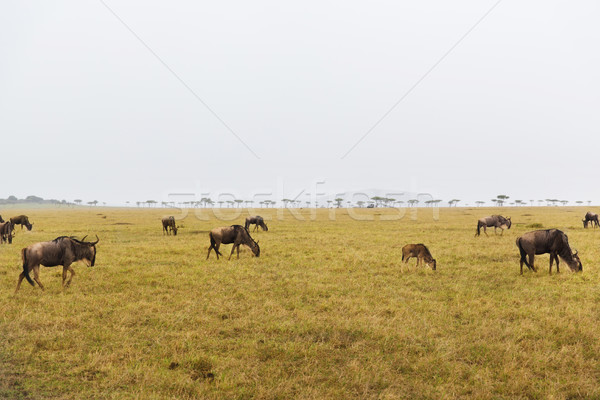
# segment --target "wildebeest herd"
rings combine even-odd
[[[63,266],[62,281],[63,288],[69,286],[75,273],[71,266],[75,262],[82,261],[89,266],[95,266],[96,246],[100,240],[97,236],[95,241],[85,242],[87,236],[80,240],[72,236],[61,236],[51,241],[35,243],[21,250],[23,270],[19,276],[15,292],[19,290],[22,280],[26,279],[33,287],[35,282],[44,289],[39,277],[40,264],[47,267]],[[549,274],[555,261],[556,269],[559,273],[559,257],[563,260],[572,271],[579,272],[583,270],[582,264],[577,252],[572,251],[565,233],[557,229],[530,231],[515,239],[520,255],[520,273],[523,274],[523,263],[532,271],[537,271],[534,262],[535,255],[550,253]],[[236,225],[214,228],[209,233],[210,244],[207,255],[207,260],[214,249],[217,259],[223,255],[219,250],[221,244],[233,244],[229,257],[236,251],[239,260],[239,249],[241,245],[248,246],[256,257],[260,257],[260,248],[258,242],[251,237],[249,227],[255,225],[254,231],[260,227],[264,232],[269,230],[262,216],[247,217],[244,226]],[[436,271],[437,263],[426,246],[420,242],[419,244],[406,244],[402,249],[402,260],[406,265],[410,258],[417,258],[417,266],[424,264]],[[0,243],[12,243],[15,225],[20,225],[30,231],[33,225],[25,214],[4,221],[0,215]],[[479,236],[482,227],[487,236],[486,228],[493,227],[495,232],[497,228],[501,228],[501,235],[512,226],[511,219],[498,215],[492,215],[478,220],[475,236]],[[163,234],[176,236],[178,229],[175,218],[171,216],[161,219]],[[593,227],[599,227],[598,215],[588,211],[582,221],[586,229],[591,222]],[[33,271],[33,280],[29,274]],[[68,271],[70,275],[67,281]]]

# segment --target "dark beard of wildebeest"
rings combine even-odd
[[[582,220],[584,228],[587,228],[589,223],[591,222],[593,228],[600,226],[600,223],[598,218],[598,214],[593,213],[591,212],[587,212],[583,220]]]
[[[426,265],[431,266],[432,270],[436,270],[436,260],[432,256],[428,248],[423,244],[407,244],[402,249],[402,262],[403,260],[406,264],[412,256],[417,258],[417,268],[423,261]]]
[[[176,236],[178,228],[177,229],[175,218],[172,216],[168,217],[166,217],[162,219],[163,232],[163,236],[165,233],[170,236],[170,231],[172,231],[174,236]]]
[[[85,242],[86,235],[81,241],[73,237],[61,236],[51,241],[35,243],[22,250],[23,270],[19,277],[15,293],[19,290],[21,283],[24,277],[34,287],[34,283],[29,274],[30,270],[34,272],[34,279],[43,291],[44,287],[39,279],[39,274],[40,264],[46,267],[63,266],[62,281],[63,288],[69,286],[75,273],[71,266],[73,262],[82,261],[92,268],[95,264],[96,254],[96,244],[100,241],[96,235],[96,242]],[[68,270],[71,274],[67,282],[66,280]]]
[[[259,226],[264,230],[262,231],[268,231],[268,227],[264,221],[263,217],[259,216],[255,216],[253,217],[247,217],[245,223],[245,228],[248,229],[251,224],[255,224],[253,231],[257,230]]]
[[[239,260],[239,248],[241,244],[248,246],[256,257],[260,257],[260,249],[258,242],[254,241],[250,235],[248,230],[240,225],[231,225],[233,226],[214,228],[209,234],[210,242],[210,246],[208,250],[207,259],[209,258],[211,250],[214,249],[218,260],[220,255],[222,255],[219,250],[221,244],[233,244],[229,258],[230,259],[235,249],[237,248],[237,257]]]
[[[549,253],[550,257],[549,273],[551,274],[553,261],[555,260],[557,273],[559,272],[559,262],[558,255],[565,261],[572,271],[578,272],[582,271],[582,264],[577,252],[573,253],[569,245],[567,235],[561,231],[556,229],[551,229],[547,230],[541,230],[529,232],[516,239],[516,244],[520,252],[520,273],[523,274],[523,263],[531,270],[537,272],[534,263],[534,255]]]
[[[11,221],[13,225],[21,225],[21,229],[23,229],[23,225],[27,227],[28,231],[31,231],[32,227],[33,224],[30,223],[27,216],[23,215],[18,216],[10,218],[10,222]]]
[[[13,224],[9,221],[2,223],[0,223],[0,243],[5,243],[12,244],[13,232],[14,228]]]
[[[494,231],[496,234],[496,229],[500,227],[502,231],[501,234],[502,236],[504,228],[510,229],[512,223],[510,217],[508,218],[498,215],[494,215],[485,217],[478,220],[477,226],[477,230],[475,236],[479,236],[481,227],[484,227],[484,232],[487,237],[486,227],[494,227]]]

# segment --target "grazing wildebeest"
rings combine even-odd
[[[408,260],[412,257],[417,257],[417,262],[416,266],[419,266],[423,261],[426,265],[431,266],[432,270],[436,270],[436,260],[432,256],[428,248],[423,244],[406,244],[402,249],[402,261],[408,264]]]
[[[51,267],[63,265],[62,282],[64,288],[69,286],[75,273],[70,264],[78,261],[82,261],[89,266],[93,267],[95,265],[96,253],[96,244],[100,241],[96,235],[96,242],[85,242],[86,235],[81,241],[73,237],[61,236],[51,241],[35,243],[22,250],[23,270],[19,277],[18,283],[15,292],[19,290],[21,283],[24,277],[34,287],[34,283],[28,273],[33,270],[34,274],[34,279],[43,291],[44,287],[39,278],[39,273],[40,265]],[[70,277],[66,283],[67,271],[71,272]]]
[[[14,228],[13,224],[9,221],[2,223],[0,223],[0,243],[5,243],[12,244],[13,232]]]
[[[593,213],[588,211],[585,216],[583,220],[582,220],[584,228],[588,228],[587,227],[590,222],[592,223],[592,227],[600,227],[600,223],[598,218],[598,214]]]
[[[248,229],[251,224],[255,224],[255,225],[253,232],[257,230],[259,226],[264,230],[262,231],[268,231],[268,227],[264,221],[263,217],[259,216],[256,216],[252,217],[247,217],[245,223],[245,228]]]
[[[550,257],[549,273],[551,274],[553,261],[555,260],[557,273],[559,272],[559,262],[558,255],[565,261],[572,271],[582,271],[582,264],[577,252],[573,253],[569,245],[567,235],[561,231],[556,229],[551,229],[547,230],[540,230],[529,232],[516,239],[516,243],[520,253],[520,273],[523,274],[523,264],[533,271],[537,272],[534,263],[534,255],[549,253]],[[529,261],[526,258],[528,255]]]
[[[164,235],[165,231],[167,235],[170,235],[170,231],[172,231],[173,235],[176,236],[177,234],[178,227],[176,225],[175,217],[171,216],[170,217],[166,217],[162,219],[163,233]]]
[[[478,220],[477,227],[477,231],[475,236],[479,236],[481,227],[483,227],[484,231],[487,237],[486,227],[494,227],[495,234],[497,228],[501,228],[502,232],[501,233],[502,236],[504,228],[510,229],[512,223],[510,217],[508,218],[498,215],[494,215],[485,217]]]
[[[31,231],[32,227],[33,224],[30,223],[27,216],[23,215],[18,216],[10,218],[11,223],[15,226],[17,225],[21,225],[21,229],[23,229],[23,225],[27,227],[28,231]]]
[[[241,244],[248,246],[256,257],[260,257],[260,248],[257,242],[252,239],[248,230],[244,227],[240,225],[233,225],[231,226],[215,228],[209,234],[211,244],[208,250],[207,259],[208,259],[212,249],[214,249],[218,259],[220,254],[219,249],[221,243],[226,244],[233,244],[229,258],[230,259],[235,249],[237,248],[237,257],[239,260],[239,248]]]

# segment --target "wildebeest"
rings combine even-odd
[[[426,265],[431,266],[432,270],[436,270],[436,260],[432,256],[428,248],[423,244],[406,244],[402,249],[402,261],[408,264],[408,260],[412,257],[417,257],[417,262],[416,266],[419,266],[423,261]]]
[[[229,258],[230,259],[235,249],[237,248],[237,256],[239,260],[239,248],[241,244],[248,246],[256,257],[260,257],[260,248],[257,242],[252,239],[248,230],[244,227],[240,225],[233,225],[231,226],[215,228],[209,234],[211,244],[208,250],[207,259],[208,259],[212,249],[214,249],[218,259],[220,254],[219,249],[221,244],[233,244]]]
[[[593,213],[588,211],[585,216],[583,220],[582,220],[584,228],[587,228],[589,223],[591,222],[592,223],[592,227],[600,227],[600,223],[598,218],[598,214]]]
[[[257,230],[259,226],[264,230],[262,231],[268,231],[268,227],[264,221],[263,217],[259,216],[256,216],[252,217],[247,217],[245,221],[245,228],[248,229],[251,224],[255,224],[254,230],[253,231]]]
[[[0,243],[5,243],[12,244],[13,232],[14,228],[13,224],[9,221],[7,221],[3,223],[0,223]]]
[[[176,236],[177,234],[178,227],[176,226],[176,222],[174,217],[173,216],[169,216],[162,219],[163,233],[164,235],[165,231],[167,235],[170,235],[170,231],[172,231],[173,235]]]
[[[502,235],[504,229],[510,229],[512,223],[510,217],[506,218],[500,215],[494,215],[485,217],[478,220],[477,227],[477,231],[475,236],[479,236],[481,227],[483,227],[484,231],[487,237],[486,227],[494,227],[494,231],[496,234],[496,229],[500,227],[502,231],[501,234]]]
[[[567,235],[562,231],[555,229],[550,229],[546,230],[540,230],[528,232],[515,240],[520,252],[520,273],[523,274],[523,264],[533,271],[537,272],[534,263],[534,255],[549,253],[550,257],[549,273],[551,274],[553,260],[556,260],[556,269],[559,273],[559,262],[558,255],[565,261],[572,271],[582,271],[582,264],[577,252],[573,253],[569,245]],[[525,257],[528,256],[529,262]]]
[[[50,241],[36,243],[22,249],[23,271],[20,275],[15,292],[19,290],[21,283],[24,277],[34,287],[34,283],[29,274],[33,269],[34,275],[34,279],[43,291],[44,287],[39,278],[39,274],[40,264],[46,267],[63,266],[62,281],[63,287],[69,286],[75,273],[71,266],[73,262],[82,261],[92,268],[95,264],[96,254],[96,244],[100,241],[96,235],[96,242],[85,242],[86,235],[81,241],[73,237],[62,236]],[[68,281],[66,281],[67,275],[67,270],[71,273]]]
[[[21,229],[23,229],[23,225],[27,227],[28,231],[31,231],[32,227],[33,224],[30,223],[27,216],[23,215],[18,216],[10,218],[11,223],[15,226],[17,225],[21,225]]]

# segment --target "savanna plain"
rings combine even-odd
[[[260,258],[244,247],[239,259],[206,259],[209,229],[244,222],[246,210],[222,210],[220,219],[205,209],[197,216],[193,210],[181,221],[178,236],[163,236],[160,218],[169,215],[181,216],[176,210],[88,208],[1,210],[4,217],[26,213],[35,226],[30,233],[17,227],[13,245],[0,245],[0,399],[251,399],[546,398],[600,398],[600,250],[600,229],[583,229],[581,220],[587,209],[577,207],[441,208],[437,221],[431,208],[408,209],[400,220],[396,209],[363,209],[350,211],[369,221],[351,218],[347,209],[290,210],[260,209],[270,231],[251,233],[261,246]],[[20,250],[27,245],[64,235],[100,237],[95,268],[77,263],[71,288],[61,289],[61,267],[42,268],[41,281],[47,286],[44,292],[25,283],[14,295],[17,278],[22,269]],[[536,256],[538,271],[519,274],[519,254],[514,241],[519,234],[539,228],[558,228],[567,233],[572,248],[579,250],[584,272],[572,273],[562,261],[560,274],[548,274],[549,255]],[[437,260],[437,270],[401,264],[401,246],[410,243],[425,243]],[[497,213],[512,217],[513,227],[502,234],[474,237],[477,218]],[[228,257],[231,245],[222,245],[221,250]]]

